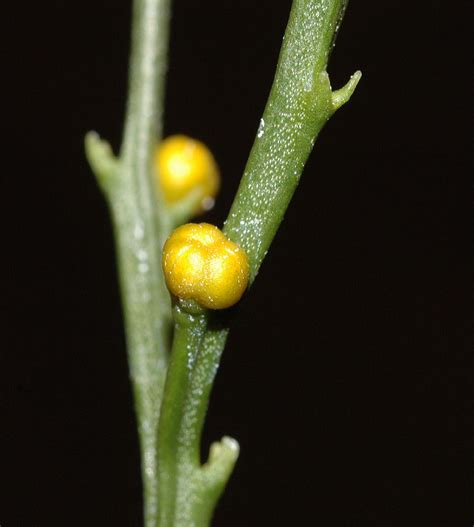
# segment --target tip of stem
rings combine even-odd
[[[362,72],[358,70],[352,75],[346,85],[338,90],[333,91],[332,96],[332,103],[334,110],[338,109],[346,103],[348,102],[355,90],[362,76]]]

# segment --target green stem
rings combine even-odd
[[[181,454],[181,440],[180,427],[183,413],[189,391],[189,383],[194,362],[202,340],[206,322],[203,316],[194,316],[175,309],[175,327],[172,353],[168,373],[164,401],[160,420],[159,445],[159,476],[162,482],[160,486],[161,496],[161,505],[159,513],[159,526],[176,526],[175,520],[178,513],[176,500],[178,473],[178,469],[185,469],[189,473],[198,467],[198,459],[191,455],[185,460],[177,461]]]
[[[298,184],[307,160],[319,133],[336,109],[348,101],[360,77],[360,72],[356,73],[346,87],[333,94],[326,68],[330,53],[346,4],[345,0],[294,0],[272,88],[248,162],[224,229],[227,236],[246,250],[250,262],[252,282],[253,281],[275,235]]]
[[[294,0],[272,88],[242,180],[224,229],[228,237],[244,248],[248,255],[253,281],[287,209],[317,136],[332,114],[350,98],[360,77],[358,71],[343,89],[332,92],[326,68],[330,52],[347,3],[345,0]],[[199,457],[202,428],[214,379],[228,333],[233,311],[187,315],[179,308],[175,308],[176,317],[186,317],[185,329],[178,323],[179,332],[173,353],[173,363],[168,373],[160,425],[160,489],[167,494],[167,512],[160,517],[160,527],[204,527],[208,525],[217,500],[225,485],[238,455],[238,446],[235,441],[227,438],[212,446],[208,462],[201,466]]]
[[[168,36],[170,0],[135,0],[133,7],[132,40],[129,79],[129,93],[123,142],[119,159],[114,158],[108,145],[92,133],[86,137],[86,152],[111,209],[114,227],[131,379],[134,393],[142,459],[142,473],[144,493],[144,518],[146,527],[156,527],[158,515],[157,432],[167,366],[171,324],[170,301],[161,270],[161,248],[170,228],[170,220],[159,191],[155,186],[152,174],[152,152],[162,133],[161,129]]]
[[[214,355],[222,352],[221,330],[213,331],[211,317],[206,313],[189,314],[177,306],[174,311],[175,315],[175,333],[171,360],[168,372],[160,422],[159,445],[160,506],[159,527],[204,527],[208,525],[218,499],[223,491],[238,456],[238,443],[234,440],[225,436],[220,442],[212,444],[208,462],[201,466],[200,457],[200,439],[202,427],[215,372],[210,366],[219,362]],[[198,366],[197,359],[201,349],[207,349],[206,357],[200,357]],[[202,346],[204,334],[206,334],[207,344]],[[217,340],[212,342],[212,334],[217,335]]]

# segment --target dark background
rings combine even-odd
[[[466,105],[471,95],[467,40],[468,2],[351,2],[330,66],[333,86],[340,87],[357,68],[364,76],[351,102],[332,119],[321,135],[283,225],[233,328],[214,390],[205,433],[205,445],[227,433],[239,440],[243,452],[215,517],[215,526],[307,525],[365,527],[470,526],[474,520],[472,494],[473,337],[472,312],[472,206],[468,143],[472,129]],[[2,85],[2,244],[0,390],[0,521],[1,527],[140,526],[141,517],[139,462],[127,370],[112,239],[107,210],[82,153],[84,132],[94,128],[118,148],[123,120],[131,6],[129,0],[22,2],[3,8]],[[204,219],[221,224],[231,203],[268,94],[290,6],[290,0],[175,0],[166,109],[166,133],[185,132],[210,144],[223,172],[223,189],[215,209]]]

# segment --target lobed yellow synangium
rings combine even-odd
[[[217,164],[210,150],[201,142],[184,135],[175,135],[167,138],[156,148],[154,161],[158,180],[166,202],[171,205],[184,199],[192,192],[198,192],[197,207],[195,214],[211,209],[220,186],[220,176]]]
[[[249,278],[249,265],[246,253],[236,244],[231,241],[216,227],[207,223],[196,224],[190,223],[177,228],[166,241],[163,251],[163,267],[166,283],[171,293],[177,297],[183,299],[196,301],[200,306],[211,309],[222,309],[230,307],[239,301],[248,286]]]

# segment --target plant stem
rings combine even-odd
[[[200,460],[200,436],[215,371],[209,367],[217,362],[213,352],[220,354],[223,347],[220,328],[216,333],[217,339],[212,347],[212,320],[209,313],[189,314],[176,305],[175,311],[175,333],[172,355],[167,378],[159,429],[159,466],[161,507],[159,513],[159,526],[188,527],[204,527],[208,525],[218,499],[223,491],[238,456],[238,443],[232,439],[225,436],[220,442],[212,444],[208,462],[202,466]],[[207,353],[206,357],[199,356],[199,367],[197,361],[205,333],[208,340],[206,347]]]
[[[179,512],[177,508],[177,481],[179,476],[178,471],[185,469],[189,477],[197,466],[199,461],[194,452],[186,450],[187,458],[178,460],[182,455],[183,439],[180,433],[180,427],[183,413],[189,391],[189,382],[194,362],[201,343],[206,323],[204,316],[194,316],[175,309],[175,327],[172,352],[168,373],[168,378],[160,421],[159,448],[159,475],[164,484],[160,485],[161,495],[161,505],[159,513],[160,525],[176,526],[175,519]]]
[[[341,91],[332,92],[326,68],[331,49],[346,6],[346,0],[294,0],[273,85],[242,180],[224,229],[228,237],[245,249],[249,260],[253,281],[286,211],[318,134],[333,113],[349,99],[360,77],[358,71]],[[227,437],[212,446],[208,462],[201,466],[199,459],[201,435],[211,389],[228,333],[233,311],[206,313],[202,311],[186,313],[177,305],[175,313],[179,333],[166,383],[159,434],[160,472],[160,490],[167,495],[165,509],[160,517],[160,527],[204,527],[208,525],[217,500],[229,477],[238,454],[238,444]]]
[[[170,300],[161,269],[161,248],[171,227],[168,213],[152,176],[152,153],[162,134],[161,122],[163,111],[164,85],[168,39],[170,0],[135,0],[133,6],[132,39],[129,80],[129,91],[124,136],[119,160],[113,158],[110,148],[93,133],[86,137],[86,152],[110,206],[114,227],[131,379],[133,387],[141,450],[144,497],[144,522],[146,527],[156,527],[158,515],[157,439],[159,416],[167,367],[171,324]]]
[[[329,56],[347,2],[343,0],[294,0],[272,88],[245,171],[224,228],[225,235],[245,249],[249,258],[251,270],[251,281],[253,281],[281,222],[299,181],[318,134],[335,111],[350,98],[360,77],[360,72],[356,73],[343,90],[338,90],[336,105],[326,69]]]

